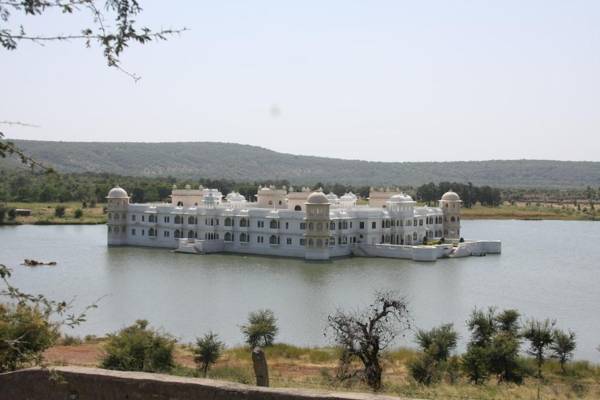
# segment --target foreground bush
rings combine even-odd
[[[20,368],[39,363],[41,359],[43,351],[52,346],[59,337],[57,325],[50,322],[47,314],[41,312],[38,307],[21,304],[17,306],[0,304],[0,372],[13,371]]]
[[[117,333],[109,335],[104,349],[106,353],[101,363],[102,368],[127,371],[162,372],[169,372],[174,366],[174,362],[173,353],[175,344],[175,340],[170,336],[148,328],[148,321],[144,320],[138,320],[132,325],[123,329]]]

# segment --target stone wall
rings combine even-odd
[[[134,372],[111,371],[93,368],[75,367],[57,367],[49,370],[35,368],[22,370],[10,373],[0,374],[0,400],[143,400],[147,399],[158,400],[399,400],[401,398],[369,394],[322,392],[299,389],[266,388],[206,379],[175,377],[169,375]]]

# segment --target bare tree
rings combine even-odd
[[[328,331],[332,335],[335,342],[343,348],[342,367],[347,368],[352,359],[358,359],[363,365],[363,371],[356,371],[353,375],[359,373],[366,383],[375,390],[379,390],[382,385],[382,369],[380,361],[381,352],[387,349],[398,335],[410,328],[410,321],[406,300],[392,292],[378,292],[375,296],[375,302],[363,311],[349,312],[338,310],[335,314],[328,316]]]
[[[124,51],[131,43],[144,44],[153,41],[165,40],[170,36],[183,32],[187,28],[154,30],[147,27],[138,25],[136,18],[143,10],[138,0],[0,0],[0,48],[10,51],[17,49],[21,42],[31,42],[43,45],[47,43],[80,40],[89,48],[95,41],[100,47],[109,67],[115,68],[128,75],[137,82],[141,77],[121,67],[120,57]],[[48,14],[52,11],[58,11],[68,15],[82,14],[89,21],[77,31],[65,34],[48,33],[30,34],[24,25],[11,23],[16,15],[35,16],[40,17]],[[5,133],[1,130],[2,126],[22,126],[35,127],[35,125],[18,121],[0,120],[0,158],[13,155],[32,168],[38,167],[45,171],[52,170],[31,158],[12,143],[5,139]]]
[[[94,40],[100,45],[108,65],[119,69],[138,81],[139,77],[121,68],[119,57],[125,49],[131,43],[145,44],[152,41],[166,40],[168,36],[182,32],[186,29],[165,29],[153,30],[144,26],[138,26],[136,18],[142,12],[142,8],[138,0],[106,0],[102,2],[98,0],[0,0],[0,46],[7,50],[15,50],[21,42],[27,41],[41,44],[58,41],[81,40],[89,47]],[[81,27],[79,31],[66,34],[47,33],[43,34],[29,34],[23,25],[11,26],[11,18],[16,13],[33,16],[42,16],[52,10],[57,10],[63,13],[72,15],[86,13],[90,22]]]

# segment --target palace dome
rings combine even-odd
[[[328,199],[323,192],[313,192],[313,193],[309,195],[307,199],[307,203],[314,204],[329,204],[329,200]]]
[[[128,196],[127,192],[123,189],[118,186],[113,188],[109,191],[107,198],[109,199],[124,198],[128,198]]]
[[[402,193],[398,194],[397,194],[390,197],[390,202],[394,203],[398,203],[413,202],[413,201],[412,197],[406,194]]]
[[[326,195],[327,199],[331,202],[332,201],[334,202],[338,200],[338,196],[332,192],[330,192],[330,193]]]
[[[351,192],[347,192],[349,193],[346,193],[342,196],[341,196],[340,200],[345,201],[356,201],[358,197]]]
[[[441,200],[452,201],[458,201],[460,200],[460,196],[459,198],[458,194],[451,190],[450,190],[444,194],[441,198]]]

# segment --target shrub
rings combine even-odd
[[[175,341],[169,334],[162,334],[154,330],[148,328],[148,322],[145,320],[138,320],[132,325],[123,329],[117,333],[109,335],[104,349],[105,353],[101,363],[102,368],[117,370],[132,371],[159,372],[167,372],[173,368],[174,364],[173,353]]]
[[[65,213],[65,207],[60,205],[58,206],[56,206],[55,209],[54,213],[55,217],[60,218],[64,217]]]
[[[218,340],[218,335],[211,332],[209,332],[201,338],[197,338],[196,345],[193,350],[194,354],[194,360],[197,365],[198,370],[202,372],[203,376],[206,377],[208,370],[213,363],[214,365],[221,355],[224,345],[221,341]]]
[[[558,359],[561,368],[561,372],[564,374],[566,373],[565,364],[573,357],[573,353],[576,347],[575,334],[574,332],[570,331],[568,333],[558,329],[553,332],[553,342],[550,347],[552,353],[552,357]]]
[[[265,347],[273,345],[274,339],[278,332],[278,328],[276,324],[277,320],[274,315],[273,311],[266,309],[253,312],[249,314],[247,325],[242,325],[241,328],[242,333],[245,337],[245,340],[252,348],[256,346],[263,346]]]
[[[79,337],[66,334],[62,336],[61,344],[67,346],[78,345],[82,344],[83,341]]]
[[[554,340],[553,334],[555,322],[547,319],[542,321],[532,319],[527,322],[523,332],[523,337],[529,341],[530,346],[527,352],[531,355],[535,357],[537,366],[537,376],[540,380],[542,377],[542,367],[547,357],[547,353]]]
[[[8,218],[10,221],[14,221],[16,217],[16,209],[14,208],[9,208],[7,212]]]
[[[0,224],[4,223],[4,222],[6,218],[6,209],[2,207],[0,207]]]
[[[454,330],[452,324],[448,324],[436,327],[428,331],[418,330],[416,337],[416,341],[423,352],[421,356],[409,364],[409,369],[413,378],[419,382],[428,385],[439,381],[443,376],[447,369],[447,361],[450,356],[451,351],[454,350],[457,344],[458,335]],[[450,380],[455,379],[452,376]]]
[[[40,362],[44,351],[55,343],[59,336],[57,325],[49,321],[49,315],[41,311],[38,307],[21,304],[17,306],[0,304],[0,372],[12,371],[30,364]]]
[[[83,211],[79,208],[77,209],[76,209],[74,213],[74,217],[78,219],[82,217],[83,215]]]

